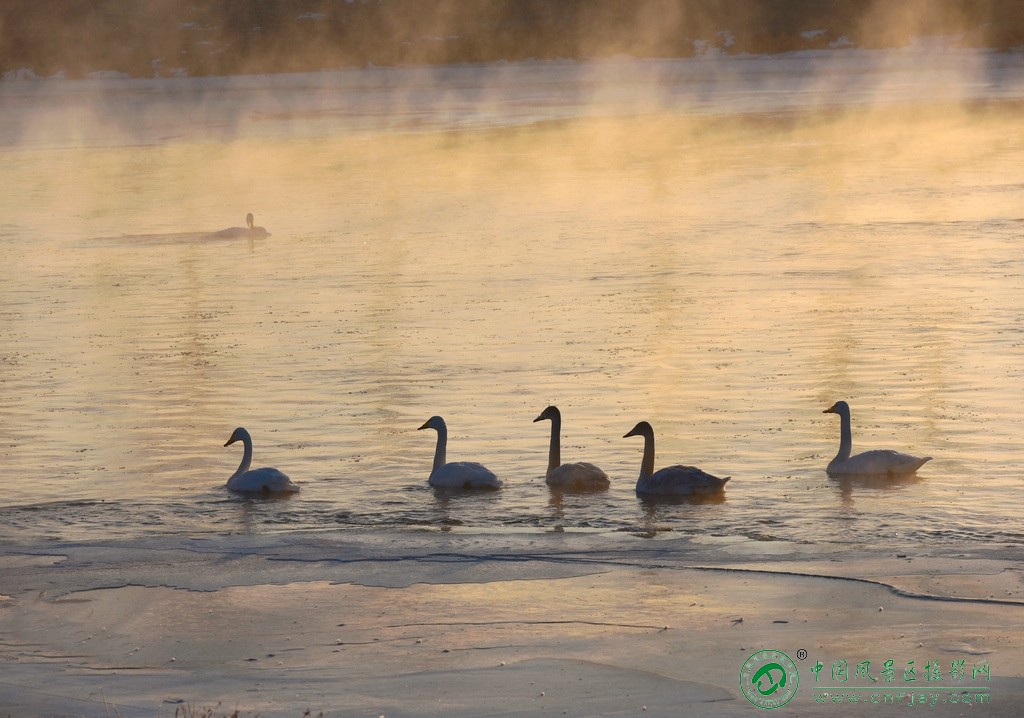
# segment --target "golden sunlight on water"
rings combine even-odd
[[[9,531],[113,532],[422,523],[499,527],[650,527],[808,541],[929,541],[978,537],[1020,543],[1021,389],[1024,141],[1015,112],[918,105],[817,114],[687,116],[670,112],[457,131],[355,132],[310,138],[270,132],[229,142],[174,141],[136,146],[6,149],[0,249],[6,269],[0,325],[0,454],[8,477],[2,501]],[[642,446],[622,434],[643,418],[658,432],[658,466],[685,462],[733,478],[722,503],[647,507],[632,494]],[[839,398],[853,406],[855,449],[892,448],[935,457],[916,482],[881,487],[830,481],[823,470],[838,445],[838,420],[820,412]],[[504,491],[488,497],[437,497],[425,487],[436,436],[414,430],[433,413],[449,420],[449,460],[481,460],[507,481]],[[221,447],[235,426],[247,426],[255,440],[255,464],[278,466],[304,487],[291,501],[254,503],[227,498],[221,485],[240,460],[240,449]],[[613,477],[609,494],[551,497],[543,481],[549,425],[531,421],[550,402],[563,411],[563,460],[592,460]],[[204,234],[242,222],[247,210],[272,233],[267,239],[214,239]]]

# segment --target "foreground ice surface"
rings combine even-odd
[[[685,704],[705,715],[740,716],[751,708],[735,691],[739,665],[761,648],[809,652],[799,669],[806,689],[792,706],[813,715],[813,662],[897,659],[990,661],[994,678],[986,715],[1013,715],[1013,703],[1024,695],[1019,665],[1024,652],[1015,637],[1024,626],[1024,605],[1017,566],[998,550],[950,556],[846,555],[841,562],[806,558],[798,548],[781,555],[752,546],[698,547],[681,538],[650,542],[630,537],[563,533],[502,537],[411,530],[391,535],[249,537],[10,548],[1,565],[9,596],[0,603],[6,669],[0,692],[12,714],[102,715],[113,706],[123,716],[172,714],[177,706],[240,708],[266,717],[324,710],[326,715],[529,715],[544,711],[581,715],[669,715]],[[959,715],[947,704],[938,715]]]

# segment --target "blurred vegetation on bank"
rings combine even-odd
[[[447,64],[544,59],[587,59],[626,55],[641,58],[687,57],[711,52],[765,54],[814,49],[899,47],[938,36],[954,44],[1000,50],[1024,49],[1024,0],[3,0],[0,4],[0,73],[7,77],[84,77],[94,73],[117,73],[133,77],[226,75],[327,70],[345,67]]]

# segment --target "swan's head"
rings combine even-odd
[[[251,213],[247,213],[246,218],[246,223],[248,228],[252,229],[254,225],[254,215]]]
[[[848,416],[850,415],[850,408],[846,401],[837,401],[830,407],[821,413],[832,413]]]
[[[646,437],[653,436],[654,433],[652,425],[646,421],[641,421],[634,426],[623,438],[627,438],[633,436],[642,436]]]
[[[240,427],[235,429],[228,440],[224,445],[226,447],[238,441],[242,441],[251,440],[249,434],[246,429]]]
[[[446,425],[442,417],[434,415],[423,424],[417,430],[429,429],[427,428],[434,429],[438,431],[446,430]]]
[[[558,408],[554,406],[548,406],[534,421],[535,423],[544,420],[550,420],[554,421],[560,419],[560,412]]]

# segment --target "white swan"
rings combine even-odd
[[[699,493],[711,493],[721,490],[730,477],[720,478],[709,474],[696,467],[677,465],[666,467],[654,473],[655,447],[654,432],[652,426],[647,421],[641,421],[622,438],[640,435],[645,439],[643,456],[640,473],[636,486],[636,493],[643,495],[683,495]]]
[[[533,421],[551,420],[551,431],[548,467],[546,473],[546,484],[552,488],[571,491],[601,490],[609,487],[610,481],[606,473],[594,464],[583,462],[560,464],[560,439],[561,417],[559,409],[554,406],[549,406]]]
[[[841,423],[840,432],[840,444],[838,453],[829,463],[825,471],[831,476],[844,476],[871,475],[878,476],[885,475],[896,476],[913,474],[932,457],[920,458],[890,450],[873,450],[851,456],[852,446],[851,414],[849,405],[844,401],[838,401],[822,413],[839,414]]]
[[[418,428],[421,430],[430,428],[437,430],[437,442],[432,469],[428,481],[430,486],[441,488],[474,489],[499,489],[502,485],[501,480],[492,472],[481,464],[474,462],[446,462],[447,427],[442,417],[434,415]]]
[[[250,493],[294,493],[300,491],[300,487],[291,481],[289,477],[275,468],[262,468],[250,470],[253,451],[252,439],[246,429],[239,427],[234,430],[231,436],[224,446],[228,446],[237,441],[242,441],[244,446],[243,458],[236,472],[227,480],[226,487],[232,491]]]
[[[264,227],[254,225],[254,217],[252,213],[246,214],[246,223],[247,227],[231,227],[214,233],[214,237],[223,238],[258,237],[265,237],[270,236]]]

